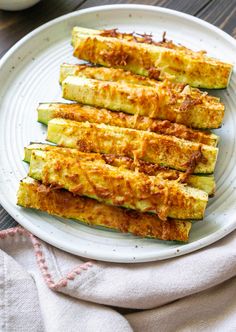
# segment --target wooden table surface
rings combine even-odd
[[[43,0],[32,8],[22,11],[16,12],[0,11],[0,58],[9,50],[9,48],[13,45],[21,38],[31,31],[44,23],[49,21],[57,17],[73,11],[90,7],[111,4],[127,4],[127,3],[152,5],[169,8],[193,15],[213,24],[217,26],[231,35],[236,38],[236,0],[161,0],[125,1],[119,0],[115,1],[105,0]],[[16,223],[0,205],[0,229],[4,229],[15,226]]]

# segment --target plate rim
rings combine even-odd
[[[168,254],[166,251],[154,253],[152,255],[140,252],[135,260],[123,256],[122,254],[118,257],[112,252],[108,254],[104,253],[95,255],[93,249],[87,249],[86,254],[80,250],[75,251],[68,243],[63,242],[63,244],[56,238],[51,238],[49,233],[45,233],[45,230],[38,228],[33,223],[25,225],[25,223],[17,212],[12,210],[5,201],[2,191],[0,191],[0,202],[2,206],[7,212],[11,216],[21,225],[44,241],[61,249],[76,255],[92,259],[117,263],[134,263],[147,262],[173,258],[193,252],[209,245],[219,240],[236,229],[236,219],[226,226],[194,242],[183,245],[180,249],[172,248],[168,248]],[[4,65],[13,54],[17,50],[30,39],[49,27],[68,19],[69,18],[79,16],[88,13],[102,12],[111,10],[122,9],[132,10],[133,9],[142,11],[142,10],[174,15],[174,16],[181,17],[198,24],[210,30],[215,32],[228,41],[236,48],[236,40],[230,35],[214,25],[194,16],[171,9],[157,6],[134,4],[117,4],[113,5],[96,6],[75,11],[58,17],[42,25],[30,32],[22,38],[7,51],[0,60],[0,71]]]

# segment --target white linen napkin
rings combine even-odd
[[[28,232],[20,227],[0,231],[0,331],[7,332],[27,332],[31,331],[66,332],[80,331],[125,332],[135,331],[139,332],[198,331],[236,331],[236,232],[206,248],[182,257],[149,263],[131,264],[120,264],[92,261],[66,253],[47,244],[38,239]]]

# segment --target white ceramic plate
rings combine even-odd
[[[74,254],[100,260],[116,262],[141,262],[165,259],[185,254],[203,247],[218,240],[236,228],[236,152],[235,148],[236,138],[236,96],[234,92],[236,88],[236,75],[234,71],[228,90],[215,92],[226,105],[226,113],[223,127],[216,132],[221,136],[220,151],[216,172],[217,190],[215,197],[210,200],[204,220],[194,224],[192,230],[189,243],[184,245],[134,237],[130,235],[92,228],[70,220],[52,217],[44,213],[24,209],[16,206],[16,196],[19,180],[26,176],[28,167],[22,161],[23,147],[31,141],[44,141],[46,128],[38,123],[35,109],[39,102],[60,101],[61,90],[58,83],[59,65],[63,62],[79,62],[72,55],[72,48],[70,44],[70,36],[71,28],[76,25],[93,28],[111,28],[118,27],[120,30],[151,33],[160,41],[163,31],[167,31],[168,38],[197,50],[202,49],[207,50],[210,55],[234,63],[236,51],[236,43],[234,39],[215,27],[194,17],[171,10],[149,6],[129,5],[115,5],[111,6],[96,7],[72,13],[52,21],[35,30],[21,40],[2,58],[0,68],[0,199],[3,206],[20,224],[45,241]]]

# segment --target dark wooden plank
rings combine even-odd
[[[49,21],[52,19],[70,12],[76,10],[86,0],[72,0],[68,1],[60,0],[43,0],[35,6],[23,11],[14,12],[4,11],[0,10],[0,57],[13,45],[21,38],[31,31],[44,23]]]
[[[5,229],[17,226],[17,224],[15,220],[1,207],[1,204],[0,207],[0,231],[4,229]]]
[[[203,8],[197,15],[199,17],[217,26],[231,35],[235,38],[236,38],[236,0],[227,0],[221,1],[217,0],[213,0],[208,3],[208,5]]]
[[[182,12],[194,15],[202,8],[212,0],[196,0],[194,1],[182,0],[131,0],[127,1],[123,0],[102,0],[104,1],[98,0],[87,0],[84,4],[80,6],[80,9],[85,8],[87,8],[93,6],[97,6],[113,4],[141,4],[159,6],[176,10],[182,11]]]

